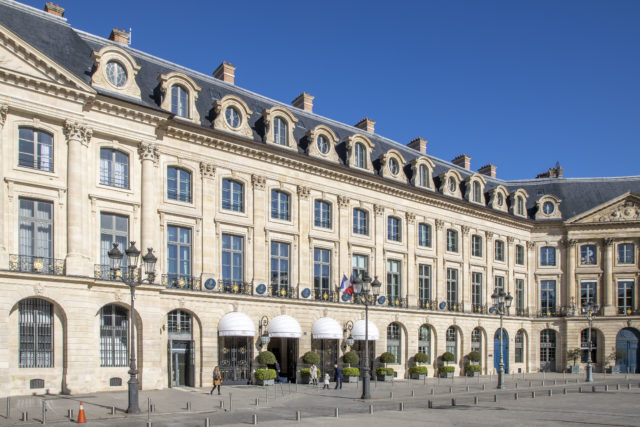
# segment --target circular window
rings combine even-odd
[[[119,88],[124,86],[127,81],[127,74],[125,68],[119,62],[115,61],[109,61],[106,66],[106,74],[108,79],[110,83]]]
[[[449,191],[452,193],[455,193],[457,185],[456,181],[453,177],[449,177],[448,182]]]
[[[504,202],[504,197],[502,193],[499,193],[497,198],[497,202],[498,206],[503,206]]]
[[[389,167],[390,170],[393,175],[397,175],[399,171],[399,165],[396,159],[392,158],[390,158],[388,163]]]
[[[553,213],[555,208],[554,204],[552,202],[548,201],[543,203],[543,212],[548,215]]]
[[[227,124],[233,128],[238,128],[240,125],[240,115],[236,109],[232,107],[228,107],[225,112],[225,116]]]
[[[317,146],[319,151],[323,154],[327,154],[329,151],[329,145],[328,141],[324,136],[320,135],[317,139]]]

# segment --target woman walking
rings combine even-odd
[[[213,376],[213,387],[210,392],[210,394],[214,394],[213,393],[217,386],[218,390],[218,395],[222,394],[221,393],[221,389],[222,377],[220,371],[219,366],[214,367]]]
[[[310,368],[310,376],[312,385],[318,386],[318,369],[315,364],[312,364]]]

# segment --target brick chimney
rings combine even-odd
[[[495,165],[491,164],[487,164],[478,169],[478,172],[483,175],[489,176],[493,178],[496,178],[496,172],[497,168]]]
[[[452,163],[458,166],[460,166],[466,169],[470,170],[470,163],[471,157],[465,154],[461,154],[452,160]]]
[[[375,128],[375,124],[376,122],[366,117],[365,117],[356,124],[355,127],[366,131],[370,133],[374,133]]]
[[[213,73],[213,77],[215,78],[234,85],[235,77],[235,69],[237,68],[230,63],[223,61],[217,69]]]
[[[563,176],[563,169],[560,165],[558,161],[555,167],[553,168],[549,168],[548,171],[542,173],[537,175],[536,178],[562,178]]]
[[[311,95],[305,92],[303,92],[291,102],[293,106],[309,112],[313,112],[313,104],[314,96]]]
[[[64,16],[65,9],[61,7],[57,4],[55,4],[52,2],[47,2],[44,7],[44,11],[57,16],[62,17]]]
[[[427,140],[423,138],[419,137],[418,137],[410,141],[410,142],[407,146],[422,153],[422,154],[426,154],[427,152]]]
[[[115,42],[120,44],[127,45],[129,44],[129,39],[130,35],[125,31],[127,30],[121,30],[117,28],[114,28],[111,33],[109,37],[109,40],[111,40]]]

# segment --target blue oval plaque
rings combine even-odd
[[[490,307],[488,311],[489,311],[489,313],[493,314],[495,311],[495,307]]]
[[[446,307],[446,301],[445,303],[444,301],[440,303],[439,306],[440,309],[445,309]]]
[[[306,299],[307,298],[311,295],[311,292],[309,288],[302,289],[301,296]]]
[[[386,301],[386,297],[384,296],[380,296],[377,301],[379,305],[384,305]]]
[[[266,291],[266,285],[264,284],[259,284],[256,288],[256,293],[260,295],[264,294]]]
[[[210,278],[205,281],[205,288],[208,290],[212,290],[215,288],[216,284],[215,280],[212,278]]]
[[[345,302],[350,300],[351,299],[351,295],[346,293],[343,293],[342,296],[342,300],[345,301]]]

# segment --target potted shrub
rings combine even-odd
[[[442,354],[442,358],[444,365],[439,368],[439,372],[442,377],[446,377],[448,378],[453,377],[455,370],[455,366],[449,366],[449,364],[455,360],[455,356],[450,352],[446,352]]]
[[[276,372],[275,369],[270,369],[260,368],[255,370],[255,378],[258,385],[266,386],[270,385],[274,385],[275,380],[276,376]]]
[[[359,362],[359,357],[356,351],[351,350],[343,355],[343,361],[348,367],[343,368],[343,372],[344,382],[351,383],[358,382],[358,378],[360,374],[359,368],[351,368],[351,364],[357,365]]]
[[[311,382],[310,372],[310,368],[302,368],[301,371],[301,375],[303,384],[310,384]],[[318,377],[318,379],[319,383],[322,377],[320,368],[317,369]]]
[[[428,362],[428,358],[426,354],[419,352],[414,355],[414,361],[416,364],[416,366],[411,367],[409,371],[411,379],[423,380],[428,371],[426,366],[421,365]]]
[[[617,360],[620,360],[626,357],[626,352],[622,350],[613,350],[607,357],[605,362],[607,366],[607,372],[612,374],[616,374],[620,373],[620,367],[616,365]]]
[[[477,351],[471,351],[467,356],[468,361],[469,359],[469,363],[465,367],[465,371],[466,375],[474,377],[481,374],[482,370],[480,363],[481,359],[481,354]]]
[[[263,351],[258,354],[257,358],[257,362],[261,365],[266,366],[275,364],[276,360],[275,356],[272,352],[268,351]]]
[[[316,364],[316,368],[320,363],[320,357],[318,353],[314,351],[308,351],[302,356],[302,360],[305,364],[309,365]],[[308,368],[302,368],[301,371],[302,382],[305,384],[311,383],[310,371],[310,367]],[[321,378],[320,369],[318,369],[318,380],[322,379]]]
[[[385,366],[384,368],[378,368],[376,371],[378,377],[378,381],[392,381],[394,377],[395,372],[393,368],[387,368],[386,365],[389,363],[396,363],[395,357],[392,353],[386,352],[381,354],[380,358],[380,362],[384,364]]]
[[[579,358],[581,354],[581,349],[579,348],[574,348],[574,349],[567,351],[567,359],[573,361],[573,365],[568,367],[568,372],[572,374],[578,374],[580,366],[576,366],[576,363]]]

